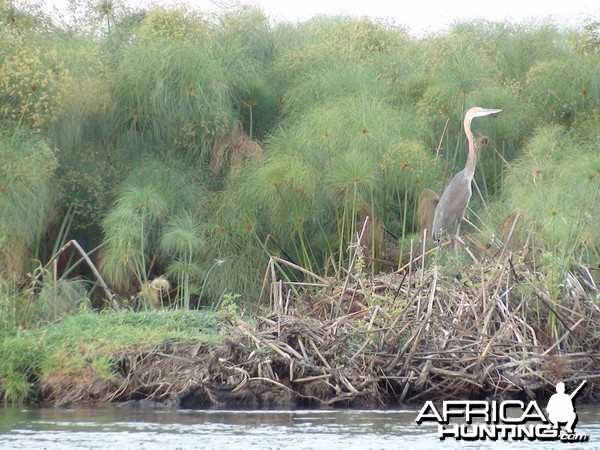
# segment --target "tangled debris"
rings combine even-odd
[[[372,277],[365,270],[361,248],[358,244],[346,274],[333,282],[274,256],[269,262],[262,298],[269,297],[269,313],[247,321],[228,316],[228,337],[218,346],[165,344],[161,348],[125,353],[116,357],[117,381],[99,384],[91,380],[70,384],[47,382],[43,388],[42,397],[62,403],[87,400],[149,402],[154,407],[259,407],[299,405],[371,406],[453,398],[535,398],[546,394],[559,381],[574,385],[585,378],[589,383],[581,397],[591,400],[600,398],[600,292],[586,268],[576,267],[568,273],[560,300],[553,300],[543,273],[532,270],[526,248],[516,253],[500,247],[497,256],[468,254],[474,261],[464,273],[444,274],[435,262],[427,267],[422,261],[440,249],[424,250],[396,272]],[[304,282],[286,281],[279,275],[290,269],[302,274]]]
[[[590,400],[597,393],[600,370],[600,336],[594,327],[599,323],[600,309],[583,290],[578,296],[566,298],[559,304],[552,304],[547,293],[541,290],[533,293],[538,308],[532,312],[529,296],[518,293],[517,284],[532,273],[517,272],[512,256],[507,256],[502,264],[469,283],[462,279],[442,283],[436,268],[428,274],[417,274],[413,283],[408,283],[407,272],[366,279],[350,276],[353,280],[342,287],[332,287],[329,295],[294,306],[283,281],[274,281],[272,292],[273,313],[267,317],[258,317],[255,329],[240,321],[235,324],[233,341],[245,343],[245,356],[223,362],[223,366],[241,375],[234,392],[252,382],[271,383],[289,391],[294,398],[308,404],[344,405],[380,405],[429,399],[537,397],[561,381],[574,384],[585,378],[594,387],[586,392]],[[539,328],[554,315],[558,319],[562,335],[550,336],[548,327]],[[531,314],[538,316],[537,326],[528,318]]]

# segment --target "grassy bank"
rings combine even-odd
[[[160,345],[215,344],[223,339],[219,314],[209,312],[187,311],[154,311],[150,312],[122,312],[88,313],[71,316],[57,323],[30,329],[21,329],[2,332],[0,348],[0,394],[5,403],[41,400],[65,400],[55,393],[49,392],[55,384],[64,398],[77,394],[82,385],[105,381],[108,385],[119,384],[118,360],[122,355],[155,348]],[[74,392],[68,392],[68,386],[73,386]],[[87,395],[83,400],[95,400]]]

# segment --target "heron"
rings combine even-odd
[[[473,119],[486,116],[495,116],[501,112],[501,109],[489,109],[478,107],[472,107],[466,113],[464,119],[464,128],[468,143],[468,156],[465,168],[456,174],[444,191],[436,207],[433,223],[433,230],[432,235],[434,240],[438,240],[443,230],[447,230],[451,233],[457,235],[459,231],[460,225],[472,194],[472,190],[471,183],[474,176],[478,153],[478,150],[474,135],[471,129],[471,123]]]

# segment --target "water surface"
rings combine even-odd
[[[170,411],[112,408],[95,409],[15,408],[0,409],[0,449],[193,449],[197,448],[220,449],[332,449],[428,449],[442,445],[446,448],[498,448],[551,449],[563,447],[570,450],[600,448],[600,405],[584,405],[577,408],[579,419],[576,431],[590,434],[590,442],[583,444],[564,444],[560,442],[467,442],[452,440],[440,441],[436,434],[438,426],[430,424],[416,425],[417,409],[371,410],[198,410]]]

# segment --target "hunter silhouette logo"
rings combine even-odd
[[[576,434],[574,428],[578,418],[572,401],[586,384],[585,380],[570,394],[565,394],[565,383],[559,382],[556,386],[556,393],[552,395],[546,407],[547,415],[543,413],[536,401],[531,401],[527,404],[519,400],[494,401],[474,400],[454,400],[444,401],[440,409],[436,408],[432,401],[427,401],[415,419],[417,424],[427,421],[438,422],[437,434],[440,440],[451,438],[468,441],[481,440],[537,440],[571,442],[589,442],[589,435],[584,433]],[[559,424],[565,424],[563,432]],[[461,423],[450,423],[453,420]],[[472,423],[474,419],[478,419],[476,423]]]
[[[585,379],[572,394],[568,395],[565,392],[565,385],[561,382],[557,383],[556,388],[556,394],[553,394],[548,403],[546,409],[548,413],[548,417],[552,423],[554,429],[559,429],[559,423],[566,423],[566,432],[570,434],[574,433],[574,427],[577,420],[577,416],[572,401],[586,383]]]

